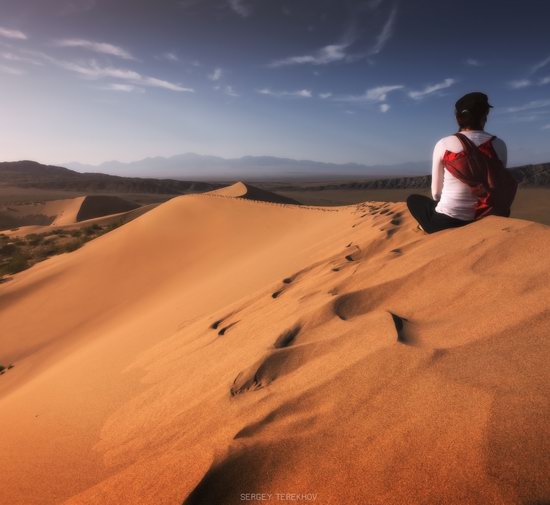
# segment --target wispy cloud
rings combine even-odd
[[[222,68],[218,67],[217,66],[208,76],[208,77],[210,80],[215,82],[220,80],[221,79],[223,75],[223,71]]]
[[[383,49],[393,35],[394,31],[394,26],[397,13],[397,9],[395,6],[391,11],[388,17],[376,39],[374,46],[370,49],[369,54],[371,56],[379,54]]]
[[[29,63],[35,65],[43,65],[43,63],[35,59],[10,52],[2,52],[0,55],[1,58],[7,61],[13,62],[24,63]]]
[[[536,73],[536,72],[550,64],[550,56],[540,61],[531,67],[531,73]]]
[[[245,4],[243,0],[228,0],[228,3],[231,9],[240,16],[243,17],[247,17],[251,14],[251,10],[249,6]]]
[[[231,85],[223,85],[225,86],[219,85],[217,85],[213,88],[217,91],[221,91],[224,95],[232,97],[238,97],[240,96],[234,89]]]
[[[522,105],[517,106],[509,107],[503,110],[503,112],[510,113],[514,113],[528,111],[535,111],[539,109],[544,109],[550,107],[550,99],[544,99],[538,100],[531,101]]]
[[[308,64],[317,65],[324,65],[346,59],[346,50],[349,44],[331,44],[320,49],[313,54],[294,56],[271,62],[268,66],[272,68],[284,67],[285,66]]]
[[[546,76],[537,80],[529,79],[522,79],[511,81],[507,85],[512,89],[521,89],[533,86],[542,86],[550,84],[550,76]]]
[[[472,58],[467,58],[464,63],[469,66],[475,67],[479,67],[483,66],[483,62],[482,64],[479,60]]]
[[[527,79],[517,79],[519,80],[514,80],[509,82],[508,85],[511,89],[520,89],[528,87],[532,85],[533,84],[531,80]]]
[[[157,58],[164,60],[174,62],[179,62],[180,60],[177,54],[173,52],[166,52],[162,54]]]
[[[100,79],[104,78],[130,81],[134,84],[139,85],[164,89],[176,92],[194,92],[194,89],[185,87],[178,84],[154,77],[145,76],[133,70],[109,66],[102,66],[93,60],[88,64],[69,62],[58,60],[48,57],[49,60],[67,70],[89,79]]]
[[[28,36],[24,33],[21,31],[14,29],[9,29],[4,27],[0,27],[0,37],[2,37],[17,40],[27,40]]]
[[[66,47],[68,48],[73,47],[86,49],[98,53],[113,56],[127,60],[135,60],[136,58],[126,50],[118,46],[107,43],[93,41],[82,39],[64,39],[56,41],[56,45],[60,47]]]
[[[397,14],[397,7],[393,7],[375,39],[374,44],[368,49],[362,52],[352,53],[351,48],[356,43],[358,37],[355,23],[352,22],[344,34],[338,42],[324,46],[314,52],[292,56],[281,59],[275,60],[268,64],[268,67],[275,68],[297,65],[326,65],[337,62],[346,62],[351,63],[380,54],[393,35],[394,31],[395,21]],[[377,8],[381,2],[377,1],[371,4],[371,8]]]
[[[380,86],[366,90],[366,92],[360,95],[346,95],[335,98],[337,101],[365,103],[370,103],[385,102],[389,93],[405,88],[403,85],[386,85],[384,86]]]
[[[142,88],[131,84],[112,83],[103,87],[102,89],[113,91],[130,93],[133,92],[137,92],[142,93],[146,91]]]
[[[415,100],[419,100],[429,95],[439,91],[450,87],[456,83],[456,80],[452,78],[448,78],[443,81],[432,85],[428,85],[423,89],[419,91],[410,91],[408,94],[409,97]]]
[[[545,130],[550,129],[550,124],[545,124],[547,125],[543,125],[541,129]]]
[[[9,66],[4,65],[0,63],[0,72],[11,75],[17,76],[24,75],[25,72],[23,70]]]
[[[388,112],[390,109],[391,108],[389,104],[385,103],[381,103],[379,107],[381,112],[384,113]]]
[[[333,93],[331,92],[326,92],[324,93],[320,93],[318,94],[319,98],[323,99],[327,99],[333,96]]]
[[[311,90],[305,89],[294,91],[274,91],[269,88],[257,89],[257,93],[268,96],[277,97],[291,97],[310,98],[314,95]]]
[[[239,97],[240,95],[236,92],[232,86],[228,85],[226,85],[223,89],[224,94],[228,96],[235,97]]]

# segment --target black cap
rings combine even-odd
[[[489,104],[487,95],[483,93],[479,92],[473,92],[465,95],[458,100],[455,105],[455,109],[457,114],[462,114],[466,112],[475,113],[485,113],[489,111],[493,106]]]

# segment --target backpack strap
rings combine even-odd
[[[459,132],[458,131],[455,135],[459,140],[461,143],[466,154],[468,154],[472,151],[478,151],[478,147],[466,136]]]

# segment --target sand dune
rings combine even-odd
[[[45,233],[53,228],[69,230],[82,228],[95,224],[109,224],[116,221],[128,222],[156,207],[159,204],[151,204],[142,206],[118,197],[108,196],[86,196],[78,198],[47,202],[43,206],[44,211],[55,213],[56,217],[50,225],[34,225],[22,226],[9,230],[5,230],[1,233],[11,237],[21,237],[33,233]]]
[[[90,195],[58,200],[54,200],[38,203],[30,203],[19,205],[13,204],[5,208],[15,217],[23,218],[27,215],[50,217],[52,226],[60,226],[76,223],[82,221],[129,211],[138,208],[140,205],[116,196],[104,195]]]
[[[211,191],[207,194],[212,195],[223,196],[235,198],[240,198],[274,203],[291,204],[299,204],[299,202],[291,198],[279,194],[264,190],[254,186],[242,182],[238,182],[234,184],[217,190]]]
[[[7,504],[216,504],[261,503],[255,493],[285,494],[303,493],[321,504],[536,504],[550,502],[550,369],[550,309],[550,230],[546,226],[525,221],[492,217],[466,227],[428,236],[417,231],[403,204],[369,203],[331,209],[283,205],[219,196],[242,196],[239,185],[221,194],[177,197],[76,251],[41,262],[0,287],[1,360],[16,366],[0,377],[0,497]]]
[[[78,221],[78,215],[83,204],[87,197],[83,196],[82,197],[78,197],[64,201],[54,202],[47,202],[46,205],[49,205],[46,210],[50,210],[52,205],[58,204],[60,208],[56,208],[56,216],[51,225],[61,225],[72,224]]]

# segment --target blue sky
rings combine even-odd
[[[49,163],[76,161],[91,164],[113,159],[128,161],[150,156],[168,156],[186,152],[224,156],[269,155],[324,161],[392,164],[429,159],[434,142],[455,130],[452,105],[464,92],[486,91],[494,107],[487,129],[508,142],[511,165],[550,161],[550,3],[546,0],[453,1],[447,0],[333,0],[1,0],[0,37],[0,151],[2,160],[33,159]]]

